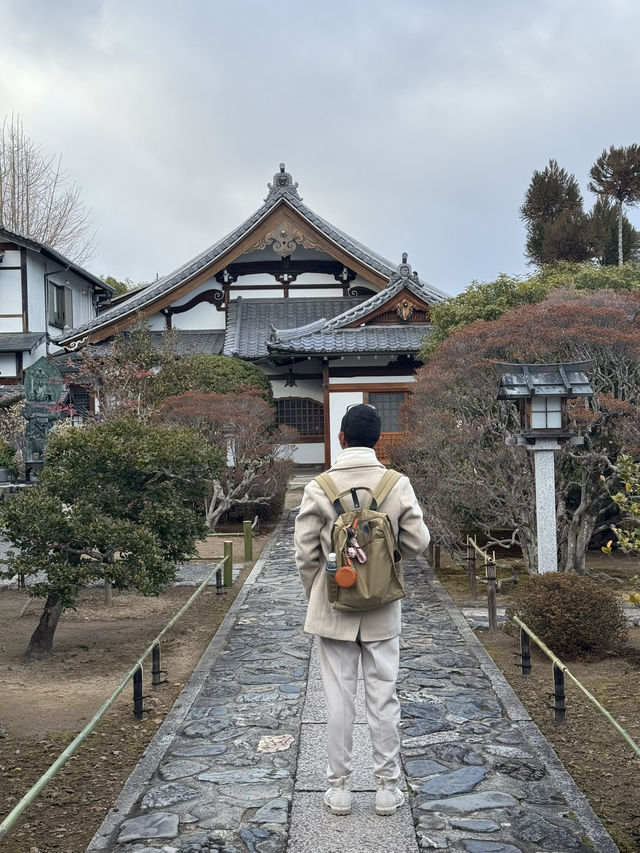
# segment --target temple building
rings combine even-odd
[[[378,449],[383,459],[402,429],[401,404],[412,382],[422,340],[431,333],[430,307],[448,296],[420,279],[408,263],[406,255],[395,265],[356,241],[311,210],[300,197],[297,185],[281,163],[262,206],[232,232],[170,274],[116,301],[96,316],[65,330],[54,343],[71,352],[85,345],[103,342],[143,318],[153,332],[180,328],[180,353],[223,354],[255,362],[266,374],[272,385],[279,421],[297,428],[299,436],[294,459],[299,464],[329,465],[339,449],[337,437],[341,417],[349,404],[364,402],[376,405],[382,415],[383,433]]]

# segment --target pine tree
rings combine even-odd
[[[588,218],[583,211],[583,199],[576,179],[562,168],[554,158],[543,171],[535,170],[519,213],[525,223],[527,232],[526,253],[532,263],[541,265],[562,260],[584,261],[590,256]]]
[[[618,232],[618,265],[622,266],[624,260],[623,241],[623,208],[625,204],[632,206],[640,202],[640,145],[634,144],[617,148],[611,145],[609,152],[605,149],[590,170],[591,181],[588,189],[600,196],[617,202]]]
[[[601,266],[618,265],[618,206],[613,204],[606,196],[601,196],[595,203],[590,216],[591,241],[593,246],[594,256]],[[637,260],[640,247],[640,235],[633,227],[627,217],[623,215],[622,220],[623,261]]]

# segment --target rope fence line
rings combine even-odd
[[[244,562],[251,562],[253,559],[253,535],[258,533],[259,527],[259,517],[257,514],[252,522],[248,520],[243,521],[243,528],[242,532],[209,533],[208,536],[212,538],[218,538],[229,539],[242,537],[244,541]]]
[[[140,720],[144,711],[142,704],[142,680],[143,662],[151,654],[154,658],[154,683],[159,683],[156,673],[160,673],[159,641],[182,616],[215,575],[217,592],[221,591],[221,576],[223,567],[230,582],[225,586],[231,586],[232,548],[228,548],[223,559],[219,561],[182,607],[171,619],[139,658],[111,695],[82,730],[66,748],[55,761],[22,798],[0,824],[0,841],[2,841],[21,815],[35,800],[60,769],[64,766],[95,728],[126,687],[130,680],[134,680],[134,715]]]
[[[512,621],[520,627],[521,661],[522,674],[526,676],[531,673],[531,660],[529,639],[533,640],[545,655],[551,659],[554,682],[554,702],[554,710],[556,721],[563,722],[566,710],[564,676],[568,676],[573,683],[610,723],[631,747],[637,756],[640,757],[640,747],[610,713],[580,681],[572,674],[568,668],[548,646],[517,616],[513,616]]]
[[[553,710],[556,722],[560,723],[564,722],[566,712],[565,675],[569,678],[583,694],[611,724],[629,745],[637,757],[640,757],[640,747],[604,706],[596,698],[572,673],[554,652],[517,616],[509,617],[520,629],[520,665],[523,676],[528,676],[531,672],[530,638],[538,646],[545,655],[551,659],[554,685],[554,692],[549,694],[554,700]],[[469,583],[469,588],[475,598],[476,555],[484,558],[487,581],[487,589],[489,629],[494,631],[497,627],[496,604],[496,568],[495,553],[491,556],[477,545],[475,539],[467,536],[467,552]],[[430,555],[434,563],[433,556],[434,548]]]

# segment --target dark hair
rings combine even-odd
[[[379,439],[381,430],[381,419],[379,413],[374,407],[364,404],[358,404],[348,408],[342,419],[340,428],[344,435],[346,445],[353,447],[360,446],[373,448]]]

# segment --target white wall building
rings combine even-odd
[[[46,354],[60,352],[60,347],[50,342],[78,325],[89,323],[97,317],[101,305],[109,299],[114,289],[51,248],[0,227],[0,386],[9,392],[16,386],[21,386],[25,369]]]
[[[383,434],[377,451],[383,459],[402,429],[401,404],[412,382],[421,343],[431,331],[429,306],[447,296],[418,278],[404,258],[399,266],[390,263],[326,221],[303,202],[290,175],[281,164],[262,207],[228,235],[169,274],[60,335],[56,343],[70,350],[109,339],[113,334],[132,325],[142,314],[155,332],[167,328],[182,329],[180,352],[219,353],[257,363],[272,383],[279,421],[297,428],[299,435],[295,458],[298,464],[329,465],[338,450],[337,433],[346,405],[358,402],[374,403],[382,414]]]

